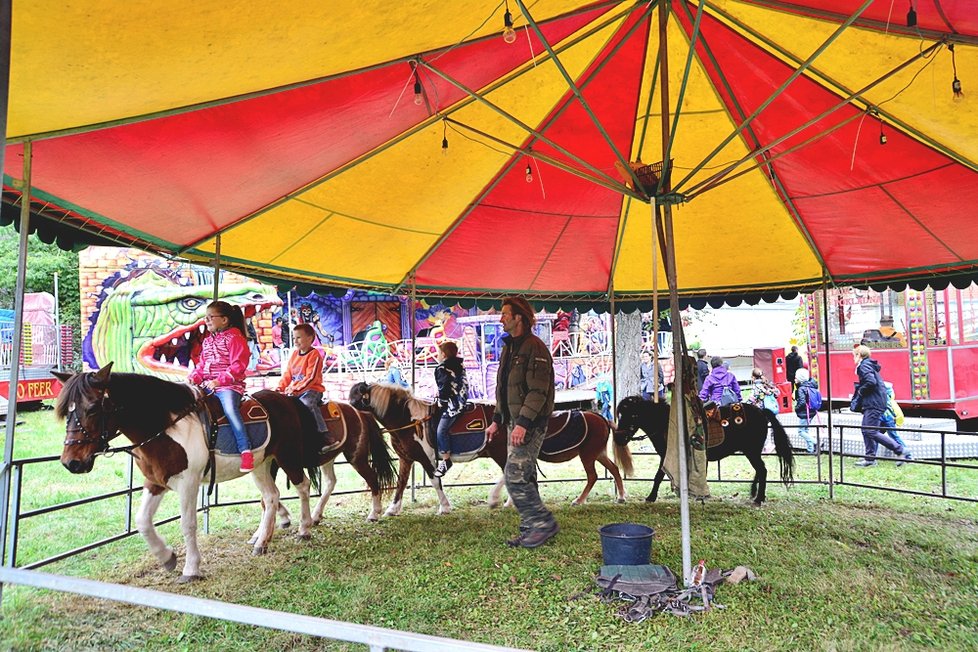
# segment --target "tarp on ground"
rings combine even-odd
[[[197,259],[211,258],[220,232],[222,262],[240,271],[302,283],[362,288],[472,299],[515,292],[556,303],[650,297],[652,286],[651,206],[625,184],[615,162],[662,162],[658,2],[552,0],[508,3],[517,36],[512,44],[501,38],[506,2],[421,0],[230,4],[213,0],[147,2],[41,0],[15,4],[4,194],[15,202],[26,140],[31,142],[35,211],[119,242]],[[914,2],[916,22],[908,27],[907,4],[882,0],[673,2],[664,34],[668,50],[669,114],[678,112],[671,143],[672,176],[679,291],[685,299],[764,297],[816,288],[825,275],[831,284],[900,284],[909,278],[934,284],[972,280],[978,257],[978,0]]]

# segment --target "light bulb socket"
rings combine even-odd
[[[528,163],[525,170],[525,179],[527,183],[531,183],[533,179],[532,174],[532,169],[531,167]]]
[[[513,28],[513,21],[511,12],[507,9],[504,15],[504,27],[510,30],[514,29]]]
[[[880,145],[886,145],[888,141],[888,140],[887,136],[883,133],[881,132],[879,137],[879,141]]]
[[[962,86],[960,81],[956,76],[952,82],[952,91],[955,97],[959,97],[963,96]]]
[[[915,27],[917,24],[917,13],[913,7],[911,6],[907,14],[907,27]]]
[[[443,151],[447,151],[447,150],[449,146],[448,142],[447,137],[443,137],[442,144],[441,146]]]

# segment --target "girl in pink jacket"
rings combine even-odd
[[[213,301],[206,309],[205,324],[209,334],[202,340],[201,353],[197,365],[187,380],[208,390],[215,392],[230,423],[241,458],[240,471],[249,473],[254,467],[254,460],[240,411],[241,398],[245,391],[245,375],[250,356],[246,335],[244,316],[240,308],[223,301]]]

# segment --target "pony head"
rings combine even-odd
[[[641,427],[640,420],[640,416],[641,408],[649,403],[639,396],[627,396],[618,403],[616,414],[617,418],[617,425],[614,430],[613,434],[615,443],[619,445],[623,445],[634,439],[638,429]]]
[[[91,472],[97,454],[108,449],[109,440],[118,429],[115,422],[116,408],[112,402],[109,390],[112,362],[96,372],[73,374],[54,373],[64,383],[55,408],[57,418],[66,420],[66,437],[61,458],[62,465],[73,474]]]

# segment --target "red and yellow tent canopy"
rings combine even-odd
[[[647,299],[653,288],[652,208],[645,194],[627,187],[615,163],[672,161],[669,191],[656,199],[673,207],[679,292],[687,299],[775,294],[814,288],[825,278],[836,284],[938,283],[975,274],[978,250],[978,0],[938,0],[895,4],[888,0],[670,2],[664,29],[656,2],[508,0],[516,40],[503,39],[505,1],[339,0],[323,3],[130,2],[38,0],[14,6],[4,196],[15,199],[28,142],[35,213],[125,243],[196,259],[212,258],[219,233],[222,264],[252,274],[311,284],[357,287],[465,298],[516,292],[556,302]],[[669,145],[663,148],[662,87],[668,88]]]

